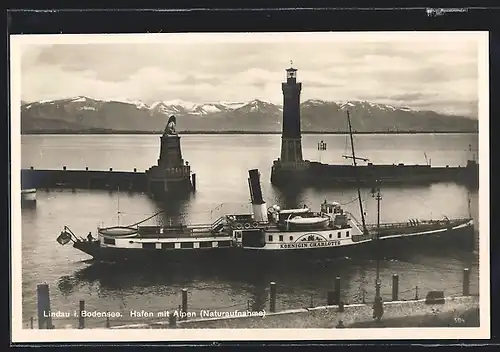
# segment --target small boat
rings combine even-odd
[[[309,213],[311,214],[305,214],[304,213],[305,217],[298,215],[293,216],[285,221],[289,228],[306,228],[310,229],[317,228],[325,228],[328,224],[330,222],[330,218],[327,216],[319,214]]]
[[[22,189],[21,192],[21,198],[23,202],[36,202],[36,192],[37,192],[35,188],[30,188],[28,189]]]

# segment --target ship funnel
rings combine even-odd
[[[251,200],[254,216],[256,222],[268,222],[267,211],[267,207],[265,202],[263,199],[262,191],[260,181],[260,174],[258,169],[252,169],[248,171],[249,175],[248,181]]]

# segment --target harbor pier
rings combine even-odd
[[[160,138],[160,153],[157,164],[142,172],[135,168],[130,171],[116,171],[111,167],[107,170],[91,170],[87,167],[83,169],[71,170],[63,165],[59,170],[49,169],[37,169],[33,166],[21,170],[21,185],[28,185],[36,189],[84,189],[117,190],[146,193],[159,198],[168,192],[194,190],[196,186],[196,175],[191,172],[191,167],[187,161],[183,160],[181,150],[180,138],[175,131],[175,117],[171,115],[163,134]]]
[[[166,307],[161,311],[151,311],[147,309],[136,311],[100,311],[94,307],[88,307],[83,298],[73,304],[78,315],[55,314],[49,323],[43,312],[47,310],[58,311],[50,302],[48,284],[40,284],[37,290],[38,302],[38,324],[31,318],[23,324],[24,328],[54,329],[67,328],[157,329],[234,328],[356,328],[381,327],[479,327],[479,293],[470,291],[470,271],[467,267],[463,272],[462,281],[444,291],[432,290],[424,293],[417,285],[401,291],[399,283],[400,275],[393,274],[390,287],[383,287],[383,292],[388,293],[383,303],[383,314],[380,322],[373,318],[373,296],[364,290],[359,297],[346,297],[341,292],[341,277],[334,277],[331,291],[320,292],[320,297],[312,295],[308,305],[292,309],[280,309],[280,288],[278,282],[270,282],[268,292],[268,298],[257,306],[249,300],[224,307],[199,307],[195,302],[188,302],[189,289],[184,288],[180,291],[178,307]],[[83,311],[99,313],[85,315]]]
[[[357,160],[367,162],[366,165],[324,164],[320,162],[303,159],[300,104],[300,97],[303,84],[297,81],[297,68],[289,67],[286,71],[286,82],[282,82],[283,102],[283,109],[280,157],[273,161],[270,180],[272,184],[279,187],[316,186],[322,187],[326,185],[333,187],[355,186],[357,184],[362,184],[371,188],[375,182],[380,185],[423,185],[442,182],[453,182],[464,185],[471,189],[477,189],[479,180],[479,163],[472,154],[465,165],[431,166],[430,162],[424,165],[412,165],[400,163],[388,164],[376,164],[371,162],[366,158],[351,156],[344,156],[344,158],[352,159],[355,164]],[[318,150],[326,150],[326,144],[322,140],[318,145]],[[354,149],[351,132],[351,148]],[[468,150],[472,153],[471,145]]]

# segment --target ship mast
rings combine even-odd
[[[349,132],[350,137],[352,156],[354,166],[354,170],[356,174],[356,181],[358,181],[357,172],[356,156],[355,155],[354,143],[353,139],[351,122],[350,118],[349,111],[347,111],[347,115]],[[363,231],[364,234],[368,233],[366,226],[365,218],[364,213],[359,184],[359,182],[357,182],[357,188],[358,198],[361,215]]]

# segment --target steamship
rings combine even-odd
[[[406,247],[410,249],[420,243],[427,247],[442,244],[449,248],[460,243],[468,246],[473,243],[474,223],[472,218],[431,220],[413,220],[403,223],[368,225],[365,221],[360,192],[358,186],[358,197],[362,222],[360,223],[337,202],[325,201],[321,203],[318,212],[306,206],[282,210],[277,204],[268,209],[262,194],[259,170],[253,169],[248,171],[249,175],[248,181],[252,207],[252,212],[248,214],[226,214],[211,224],[201,225],[193,225],[145,226],[141,225],[159,213],[130,226],[116,226],[97,229],[97,239],[90,233],[87,239],[79,238],[66,225],[56,241],[63,245],[73,241],[73,247],[92,256],[95,260],[117,262],[137,259],[144,261],[159,259],[166,261],[191,261],[195,258],[227,260],[232,258],[238,260],[248,256],[262,258],[295,258],[299,257],[309,259],[349,256],[359,251],[363,252],[377,250],[399,252]],[[356,160],[351,132],[352,158],[356,167]],[[380,202],[381,196],[376,199]]]

